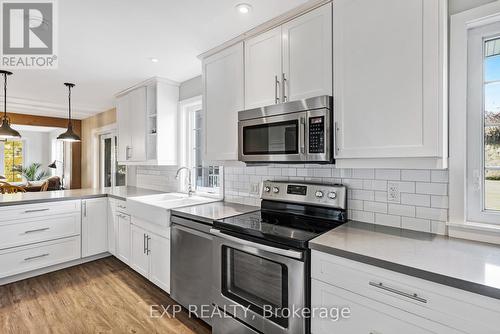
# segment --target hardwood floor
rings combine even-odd
[[[166,309],[170,305],[176,304],[166,293],[113,257],[103,259],[10,284],[0,287],[0,334],[14,333],[62,333],[66,334],[83,333],[211,333],[210,327],[204,324],[201,320],[189,318],[186,311],[178,312],[174,319],[171,314],[160,317],[150,317],[150,305],[161,305]],[[158,306],[159,313],[153,312],[158,316],[164,310]]]

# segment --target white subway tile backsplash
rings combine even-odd
[[[431,198],[431,207],[436,208],[448,209],[449,203],[448,205],[449,201],[448,196],[442,196],[432,195]]]
[[[352,189],[351,191],[350,189],[351,197],[352,199],[359,200],[364,200],[373,201],[374,199],[374,192],[372,191],[362,190]]]
[[[431,171],[431,182],[438,183],[448,183],[449,178],[449,174],[447,170],[442,171],[440,170],[435,170]]]
[[[334,183],[344,183],[348,188],[348,213],[350,219],[372,223],[440,234],[446,233],[446,223],[448,216],[448,171],[428,170],[368,169],[338,169],[328,165],[278,165],[239,167],[228,167],[224,168],[225,178],[225,200],[245,204],[260,205],[259,195],[250,193],[251,184],[260,183],[264,180],[280,180],[293,182]],[[158,168],[140,169],[141,179],[149,178],[148,182],[159,188],[165,188],[171,184],[177,187],[177,181],[169,178],[172,173],[171,169],[160,169],[160,173],[168,179],[161,181],[153,178],[157,172]],[[400,194],[401,204],[388,203],[387,196],[388,182],[398,183]]]
[[[439,221],[447,221],[448,215],[448,210],[444,209],[433,208],[421,207],[416,207],[416,217],[418,218],[422,218],[434,220]]]
[[[401,216],[389,215],[379,213],[375,213],[375,223],[379,225],[389,226],[394,227],[401,227]]]
[[[426,206],[430,207],[431,203],[431,196],[429,195],[417,194],[412,194],[402,193],[401,196],[401,204],[413,205],[420,206]]]
[[[444,196],[448,194],[448,184],[438,183],[425,183],[417,182],[416,185],[416,193],[423,194],[438,195],[442,195]]]
[[[407,205],[393,204],[391,202],[388,206],[388,213],[394,215],[410,217],[415,217],[415,213],[416,211],[415,206]]]
[[[402,217],[402,221],[401,226],[402,228],[412,230],[426,232],[431,232],[431,224],[430,220],[426,219],[414,218],[406,217]]]
[[[385,169],[378,169],[376,170],[375,171],[375,179],[390,180],[401,180],[401,170]]]
[[[370,201],[364,201],[364,211],[380,213],[382,213],[386,214],[388,211],[388,207],[387,203],[374,202]]]
[[[401,173],[401,180],[406,181],[413,181],[430,182],[431,178],[431,174],[430,170],[402,170]]]

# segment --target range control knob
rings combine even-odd
[[[265,192],[269,193],[271,189],[270,188],[269,186],[265,186],[264,189]]]
[[[275,194],[279,193],[279,188],[277,187],[273,187],[273,193],[277,193]]]
[[[315,196],[318,198],[322,198],[324,195],[322,191],[316,191]]]
[[[337,197],[337,196],[336,192],[330,192],[328,195],[329,198],[332,199],[336,199]]]

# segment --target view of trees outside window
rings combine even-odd
[[[23,141],[4,141],[4,175],[7,182],[22,182],[22,174],[21,170],[23,165]]]
[[[484,202],[486,210],[500,210],[500,38],[485,41],[484,78],[484,99],[485,113],[484,130],[485,170],[484,174],[485,178],[484,182],[485,198]]]

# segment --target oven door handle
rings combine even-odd
[[[219,230],[215,229],[210,229],[210,233],[216,236],[242,245],[252,247],[264,251],[271,253],[288,257],[300,260],[302,260],[303,256],[302,252],[287,249],[283,249],[269,246],[249,241],[235,237],[225,234]]]

